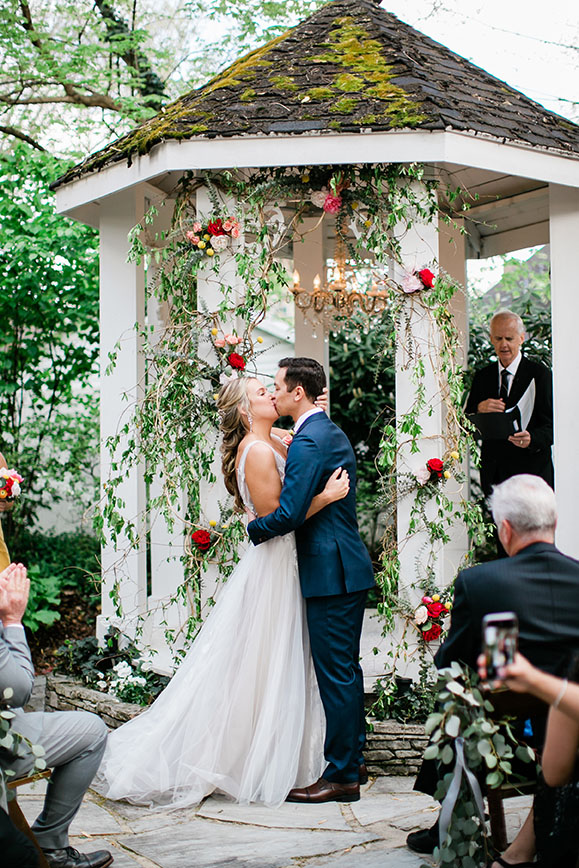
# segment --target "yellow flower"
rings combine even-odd
[[[433,602],[437,602],[440,601],[440,595],[438,594],[434,594],[432,597]]]
[[[206,234],[203,235],[203,237],[205,241],[209,241],[211,237],[210,235],[206,233]]]
[[[213,248],[209,247],[206,251],[206,255],[210,256],[210,257],[214,256],[214,252]]]
[[[222,529],[225,530],[229,528],[229,524],[227,523],[222,525]]]
[[[446,609],[450,612],[452,610],[453,604],[450,602],[449,602],[445,604]]]
[[[302,182],[304,183],[308,183],[310,179],[310,177],[308,173],[304,173],[301,178]]]
[[[359,206],[359,202],[355,201],[351,203],[351,206],[353,210],[357,210]]]
[[[216,392],[213,396],[213,398],[216,402],[218,399],[218,395]]]
[[[200,241],[198,245],[198,248],[203,249],[205,249],[206,245],[207,244],[203,241]]]
[[[257,341],[259,344],[263,343],[263,337],[259,336],[258,338],[257,336]]]
[[[368,219],[364,222],[365,227],[370,228],[372,225],[372,220]]]
[[[211,527],[215,527],[217,525],[217,521],[215,520],[210,520],[209,522],[209,526]]]
[[[450,457],[456,460],[458,460],[460,456],[459,455],[458,451],[455,450],[450,453]]]
[[[450,471],[446,470],[445,469],[443,476],[444,474],[444,478],[447,479],[451,478],[451,474]]]
[[[217,328],[213,328],[212,330],[211,328],[211,334],[212,336],[216,336],[218,334],[218,330]]]

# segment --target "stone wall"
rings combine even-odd
[[[366,754],[367,769],[371,775],[415,775],[418,771],[424,750],[428,743],[428,738],[425,734],[423,725],[402,724],[392,720],[379,721],[373,720],[373,732],[368,733]],[[108,694],[104,694],[84,686],[80,682],[64,676],[48,675],[46,683],[46,692],[45,705],[46,710],[89,710],[99,715],[112,730],[137,715],[143,710],[142,706],[123,702]]]
[[[45,710],[85,710],[93,712],[100,716],[110,728],[115,729],[123,723],[136,716],[143,710],[142,706],[130,703],[122,702],[115,697],[86,687],[80,682],[66,676],[48,675],[46,683]]]
[[[372,720],[374,731],[367,734],[367,745],[365,753],[368,770],[371,775],[416,775],[420,767],[424,751],[430,738],[425,733],[423,724],[405,724],[392,720],[386,720],[382,721]]]

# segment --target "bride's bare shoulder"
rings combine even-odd
[[[236,466],[238,466],[241,459],[246,450],[251,444],[255,444],[248,454],[246,461],[246,467],[248,462],[253,463],[254,460],[253,455],[258,456],[265,456],[266,453],[271,453],[271,449],[265,441],[250,432],[240,442],[237,449]]]

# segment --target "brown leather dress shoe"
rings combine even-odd
[[[365,763],[359,764],[359,784],[364,785],[368,782],[369,778],[367,768]]]
[[[295,788],[290,791],[286,799],[289,802],[318,804],[332,801],[343,802],[351,802],[360,800],[360,790],[358,782],[345,783],[333,782],[327,780],[322,777],[317,782],[304,788]]]

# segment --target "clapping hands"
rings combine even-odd
[[[27,569],[21,564],[10,564],[5,570],[0,573],[0,620],[4,627],[21,623],[27,605],[30,586],[30,581],[27,576]]]

